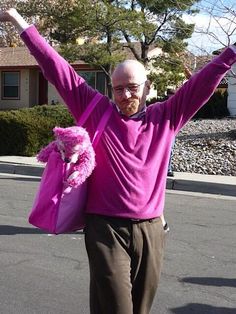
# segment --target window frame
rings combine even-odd
[[[2,71],[1,74],[1,99],[4,100],[20,100],[20,92],[21,78],[20,71]],[[7,73],[14,73],[18,74],[18,85],[4,85],[4,81],[5,77],[3,76]],[[18,93],[17,97],[6,97],[4,94],[4,89],[6,86],[13,87],[18,87]]]
[[[99,73],[103,73],[104,75],[104,95],[108,94],[107,93],[107,85],[106,83],[107,79],[105,73],[103,71],[95,70],[88,70],[82,69],[84,70],[77,70],[78,76],[79,74],[82,78],[83,76],[82,77],[81,72],[84,73],[93,73],[95,74],[94,83],[95,81],[95,86],[91,88],[93,88],[97,90],[97,74]],[[86,82],[88,83],[87,80]],[[89,86],[91,86],[90,84]]]

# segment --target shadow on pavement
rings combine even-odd
[[[187,278],[183,278],[179,281],[186,283],[196,284],[200,285],[213,286],[223,287],[222,286],[228,287],[232,287],[236,288],[236,278],[224,278],[206,277],[185,277]]]
[[[178,314],[187,314],[191,313],[200,314],[235,314],[236,312],[236,308],[233,308],[217,307],[205,304],[191,303],[182,307],[171,309],[170,308],[171,312]]]
[[[41,178],[29,178],[26,177],[22,178],[12,178],[13,180],[20,181],[28,181],[31,182],[29,181],[36,182],[40,182],[41,180]]]
[[[7,176],[5,177],[1,177],[0,180],[7,180],[5,179],[9,180],[22,181],[36,182],[40,182],[41,178],[24,177],[9,177],[11,176],[7,177]]]
[[[9,235],[26,234],[47,234],[49,233],[42,230],[35,228],[27,227],[23,227],[7,225],[0,225],[0,235]],[[81,235],[85,233],[82,230],[80,231],[68,233],[69,234],[79,234]]]
[[[45,232],[39,229],[35,228],[22,227],[7,225],[0,225],[0,235],[8,235],[25,234],[45,234]]]

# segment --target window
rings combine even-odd
[[[4,99],[8,98],[13,99],[19,99],[19,95],[20,79],[20,72],[2,72],[2,98]]]
[[[85,79],[88,84],[92,87],[96,89],[103,94],[105,94],[106,90],[106,80],[105,73],[101,72],[89,71],[79,71],[79,75]]]
[[[102,93],[103,94],[105,94],[106,90],[106,80],[105,73],[101,72],[96,72],[96,89]]]

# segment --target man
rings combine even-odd
[[[97,125],[108,106],[114,106],[110,119],[96,148],[96,161],[97,165],[89,181],[89,192],[86,210],[87,216],[85,235],[85,242],[89,260],[91,282],[90,283],[90,308],[92,314],[149,314],[159,280],[164,248],[165,234],[161,217],[163,213],[167,169],[172,142],[178,132],[194,114],[209,98],[226,72],[236,60],[236,53],[233,48],[228,48],[201,71],[192,77],[169,99],[159,104],[155,104],[146,108],[145,101],[150,89],[150,83],[147,79],[144,67],[136,61],[126,61],[118,66],[114,71],[112,81],[115,103],[104,96],[100,101],[86,124],[86,128],[91,137],[96,129]],[[84,109],[97,92],[88,86],[84,80],[76,74],[66,61],[55,52],[38,33],[34,26],[29,26],[15,10],[12,9],[6,12],[0,13],[0,21],[11,21],[21,33],[21,37],[38,62],[46,78],[55,86],[77,122]]]

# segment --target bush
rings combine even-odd
[[[65,106],[61,105],[53,105],[55,106],[47,105],[40,105],[42,106],[37,106],[27,109],[22,109],[22,111],[26,110],[32,112],[32,114],[34,114],[43,118],[48,118],[54,121],[56,126],[57,125],[62,127],[66,127],[69,125],[73,125],[74,121],[68,110]]]
[[[228,95],[226,91],[224,92],[216,91],[211,97],[205,105],[194,115],[193,119],[210,119],[221,118],[229,116],[230,114],[227,107],[227,97]],[[152,104],[156,102],[160,102],[164,101],[167,97],[163,98],[153,98],[147,101],[147,106]]]
[[[154,98],[148,99],[146,102],[146,106],[148,106],[154,104],[154,103],[162,101],[163,100],[160,100],[155,97]]]
[[[236,140],[236,129],[229,131],[229,136],[234,140]]]
[[[196,119],[202,118],[203,119],[210,119],[221,118],[226,117],[230,115],[227,106],[227,97],[228,95],[226,91],[223,93],[219,91],[216,91],[211,97],[205,105],[195,114],[193,118]]]
[[[32,108],[27,108],[16,110],[4,111],[0,111],[0,131],[1,135],[0,148],[0,155],[10,155],[33,156],[44,146],[52,140],[52,129],[56,126],[66,127],[74,124],[72,116],[68,112],[62,105],[52,106],[45,105],[43,106],[36,106]]]

